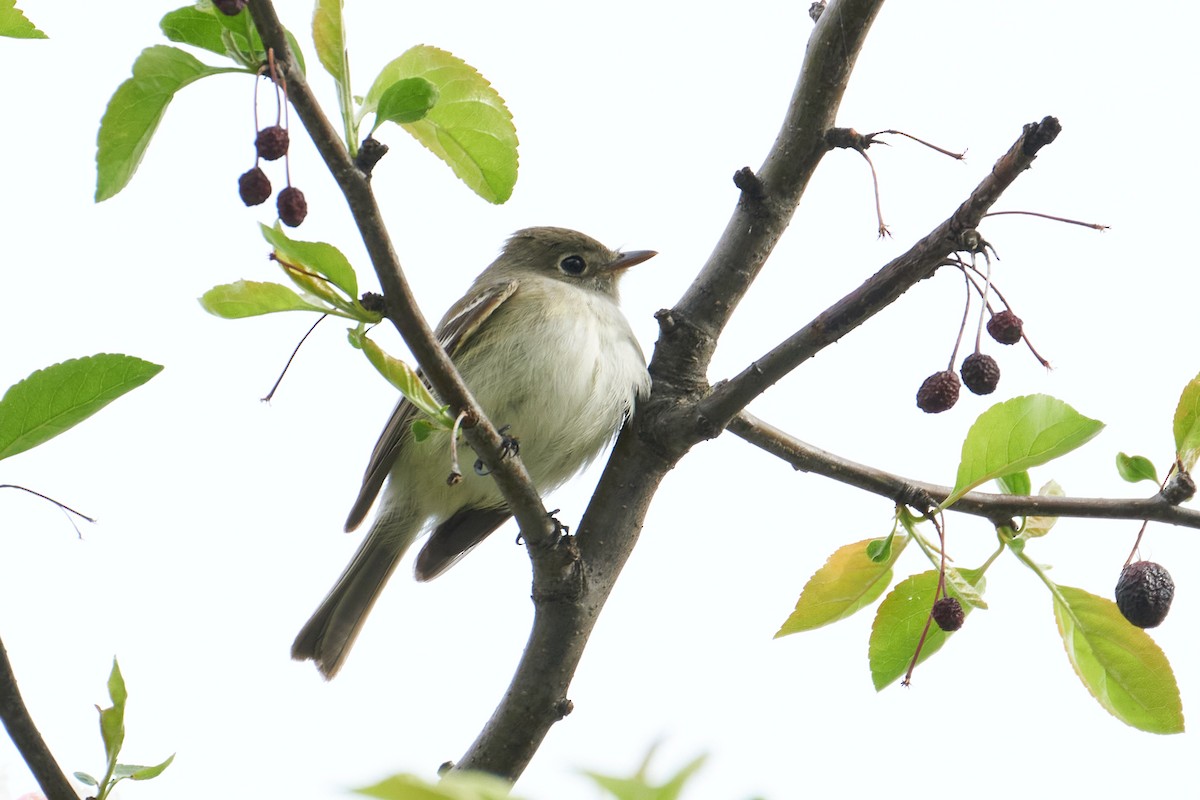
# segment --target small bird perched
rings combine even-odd
[[[617,284],[625,269],[657,255],[654,251],[617,252],[580,233],[563,228],[541,227],[518,231],[437,326],[436,334],[488,418],[520,440],[520,455],[536,488],[543,493],[559,486],[594,459],[612,439],[650,385],[644,357],[618,304]],[[298,635],[291,650],[294,660],[312,660],[327,680],[338,672],[366,617],[406,550],[427,526],[434,530],[416,559],[415,574],[419,581],[435,578],[512,516],[492,478],[469,473],[457,485],[447,485],[450,457],[450,432],[436,431],[419,444],[411,432],[418,411],[403,397],[397,404],[372,453],[361,489],[346,522],[347,532],[358,527],[383,487],[381,506],[371,530],[327,597]]]

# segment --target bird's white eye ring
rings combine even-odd
[[[586,269],[586,263],[582,257],[578,255],[570,255],[565,257],[560,261],[559,266],[560,270],[567,275],[578,276],[582,274]]]

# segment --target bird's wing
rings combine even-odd
[[[347,518],[345,529],[350,532],[359,526],[373,504],[396,459],[402,445],[410,435],[411,426],[417,415],[417,409],[402,396],[394,409],[374,448],[364,475],[362,486]],[[515,293],[519,283],[513,280],[474,288],[466,298],[451,308],[436,331],[439,341],[452,359],[466,346],[482,324],[501,304]],[[418,372],[424,381],[423,373]]]

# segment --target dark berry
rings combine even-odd
[[[1197,487],[1193,478],[1186,472],[1174,472],[1160,493],[1164,500],[1173,505],[1178,505],[1190,499],[1195,495]]]
[[[942,597],[933,604],[932,615],[934,622],[944,631],[951,632],[959,630],[963,625],[965,613],[958,599],[951,597]]]
[[[238,181],[239,193],[243,202],[248,206],[260,205],[270,197],[272,189],[268,178],[261,168],[255,167],[239,177]]]
[[[1124,617],[1135,626],[1142,628],[1152,628],[1162,623],[1168,613],[1174,594],[1174,583],[1169,573],[1158,563],[1146,561],[1138,561],[1124,567],[1117,584],[1115,594],[1118,607]]]
[[[248,0],[212,0],[213,6],[217,8],[222,14],[229,16],[236,16],[245,6]]]
[[[960,388],[960,382],[958,376],[950,370],[945,370],[929,376],[923,383],[917,392],[916,399],[918,407],[927,413],[939,413],[950,409],[957,401]]]
[[[993,315],[989,320],[986,327],[993,339],[1002,344],[1010,345],[1015,344],[1021,340],[1023,332],[1023,324],[1021,319],[1010,310],[1006,309]]]
[[[280,220],[290,227],[295,227],[301,224],[307,215],[307,205],[303,193],[298,189],[292,186],[288,186],[280,192],[277,198],[277,207]]]
[[[258,157],[268,161],[274,161],[284,156],[288,152],[289,139],[288,130],[278,125],[261,129],[256,136],[255,145]]]
[[[963,361],[960,370],[963,382],[970,391],[978,395],[984,395],[992,393],[996,389],[1000,375],[1000,371],[997,363],[993,357],[975,351]]]

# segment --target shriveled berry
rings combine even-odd
[[[960,369],[963,382],[970,391],[978,395],[984,395],[992,393],[996,389],[1000,375],[1000,370],[995,359],[988,355],[976,352],[966,357],[963,362]]]
[[[947,410],[954,406],[958,399],[960,388],[959,376],[950,370],[944,370],[928,377],[922,384],[917,393],[916,398],[918,407],[927,413],[939,413]]]
[[[1169,573],[1158,563],[1147,561],[1138,561],[1124,567],[1115,589],[1116,603],[1123,616],[1132,624],[1141,628],[1151,628],[1160,625],[1167,615],[1174,595],[1174,583]]]
[[[289,138],[288,131],[280,125],[274,125],[258,131],[255,142],[256,151],[259,158],[269,161],[274,161],[284,156],[288,152]]]
[[[999,343],[1009,345],[1015,344],[1021,340],[1023,332],[1023,321],[1010,310],[1006,309],[992,315],[986,326],[990,336]]]
[[[362,172],[369,176],[372,172],[373,168],[388,151],[388,146],[369,136],[361,144],[358,154],[355,158],[355,164]]]
[[[959,630],[962,626],[965,618],[965,613],[958,599],[951,597],[942,597],[933,604],[932,615],[934,622],[944,631],[951,632]]]
[[[268,178],[261,168],[255,167],[239,177],[238,181],[239,193],[244,204],[248,206],[260,205],[270,197],[272,189]]]
[[[1160,492],[1164,500],[1173,505],[1178,505],[1190,499],[1195,495],[1197,487],[1193,478],[1186,472],[1174,472]]]
[[[217,8],[221,13],[230,16],[236,16],[246,5],[248,0],[212,0],[213,6]]]
[[[277,200],[277,207],[280,220],[290,227],[295,227],[301,224],[307,215],[307,205],[303,193],[291,185],[280,191]]]

